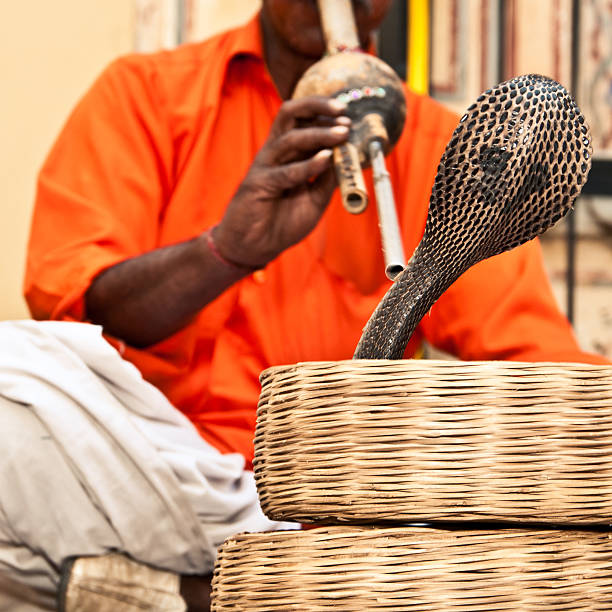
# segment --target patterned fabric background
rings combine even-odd
[[[612,159],[612,2],[608,0],[582,0],[580,60],[578,97],[591,126],[594,137],[594,146],[597,155]]]
[[[460,113],[484,90],[500,81],[522,74],[535,72],[552,77],[568,88],[572,89],[572,54],[573,36],[577,31],[579,38],[576,96],[593,132],[595,155],[601,157],[612,157],[612,2],[608,0],[580,0],[580,27],[573,24],[572,0],[457,0],[431,0],[432,27],[431,66],[431,94]]]

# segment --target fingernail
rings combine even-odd
[[[339,111],[346,110],[347,106],[346,103],[342,102],[341,101],[336,99],[332,99],[330,103],[331,105],[334,109]]]
[[[321,160],[330,158],[332,155],[332,150],[330,149],[322,149],[313,157],[316,159],[321,159]]]
[[[335,125],[337,126],[333,126],[330,130],[334,135],[345,135],[349,133],[349,129],[347,126],[343,125]]]
[[[337,124],[349,126],[353,123],[352,122],[350,118],[346,116],[340,116],[335,118],[335,120]]]

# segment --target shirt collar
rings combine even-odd
[[[260,12],[257,12],[249,21],[242,26],[234,30],[232,34],[228,56],[228,63],[238,56],[245,55],[249,55],[254,57],[263,61],[264,57],[263,40],[260,19]]]

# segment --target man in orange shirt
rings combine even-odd
[[[76,107],[40,173],[27,262],[25,293],[34,319],[88,320],[103,325],[109,340],[197,426],[202,436],[222,451],[239,451],[250,462],[259,373],[266,367],[303,360],[338,360],[352,357],[364,324],[387,289],[375,208],[355,217],[344,212],[334,187],[328,149],[348,137],[342,105],[329,100],[288,100],[297,80],[325,49],[314,1],[270,0],[246,27],[171,52],[122,58],[110,66]],[[405,355],[411,357],[422,339],[464,359],[597,360],[581,352],[550,291],[537,241],[474,267],[450,288],[419,327]],[[455,115],[430,99],[407,91],[407,120],[404,132],[388,161],[399,209],[398,213],[406,253],[412,253],[422,234],[437,163],[457,122]],[[355,2],[356,15],[364,46],[391,1]],[[326,117],[328,125],[302,128],[304,120],[316,115]],[[318,176],[314,183],[303,182],[306,176]],[[370,172],[365,177],[372,194]]]
[[[26,297],[34,318],[92,322],[102,325],[108,341],[193,422],[202,437],[222,452],[240,452],[250,467],[260,371],[270,366],[306,360],[350,359],[366,321],[390,285],[385,277],[375,209],[353,217],[344,212],[334,186],[330,149],[346,140],[350,123],[340,102],[321,98],[289,99],[302,73],[324,53],[324,43],[314,0],[264,0],[261,12],[245,26],[200,43],[153,55],[125,57],[110,65],[76,107],[41,170],[29,246],[25,286]],[[473,267],[446,292],[417,330],[405,352],[410,358],[423,339],[464,359],[499,359],[604,362],[579,348],[550,291],[537,240]],[[407,91],[407,122],[400,141],[388,159],[405,250],[412,253],[423,232],[429,197],[439,159],[458,119],[434,101]],[[379,25],[392,0],[353,1],[362,46],[369,49],[371,32]],[[372,193],[371,174],[366,172],[366,184]]]

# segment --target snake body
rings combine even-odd
[[[400,359],[417,325],[435,302],[457,278],[477,262],[516,247],[541,234],[558,221],[570,210],[586,179],[591,165],[592,146],[588,127],[578,107],[568,92],[554,80],[538,75],[526,75],[505,82],[483,93],[461,119],[446,148],[439,165],[431,196],[424,235],[407,265],[380,302],[366,325],[353,359]]]

